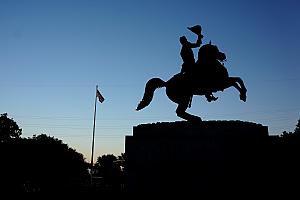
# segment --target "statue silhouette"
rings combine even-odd
[[[177,116],[189,121],[201,121],[200,117],[192,115],[186,112],[186,110],[190,105],[192,95],[202,95],[209,96],[214,99],[213,92],[222,91],[225,89],[233,86],[240,92],[240,100],[246,102],[246,94],[247,90],[241,78],[239,77],[230,77],[225,66],[221,63],[226,59],[226,55],[222,52],[220,52],[217,46],[211,44],[211,42],[204,45],[198,50],[198,59],[194,65],[186,72],[182,72],[175,75],[172,78],[165,82],[159,78],[151,78],[146,84],[144,94],[136,109],[137,111],[142,109],[149,105],[153,99],[154,93],[157,88],[166,87],[166,94],[170,100],[178,104],[176,111]]]

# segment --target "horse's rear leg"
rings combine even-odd
[[[180,103],[177,108],[176,111],[177,116],[182,118],[188,121],[192,121],[197,122],[202,121],[200,117],[193,115],[190,114],[186,112],[186,110],[188,107],[189,103],[189,99],[187,99],[187,101]]]

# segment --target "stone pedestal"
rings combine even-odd
[[[190,193],[209,192],[214,191],[236,189],[242,189],[250,186],[250,182],[263,186],[261,178],[266,170],[263,163],[266,157],[266,151],[268,144],[268,128],[260,124],[238,121],[205,121],[200,123],[182,122],[166,122],[151,124],[143,124],[133,127],[133,136],[126,136],[125,140],[126,172],[126,188],[129,193],[142,192],[146,194],[155,192]]]

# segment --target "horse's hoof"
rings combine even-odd
[[[191,122],[196,123],[202,122],[202,119],[200,118],[201,117],[196,116],[192,117],[189,121]]]
[[[244,101],[245,103],[246,101],[246,94],[244,93],[245,94],[240,94],[240,100]]]

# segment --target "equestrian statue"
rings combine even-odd
[[[188,41],[185,36],[180,37],[180,42],[182,46],[180,54],[183,61],[181,72],[175,75],[167,81],[165,81],[159,78],[153,78],[147,81],[143,97],[136,109],[137,111],[142,109],[149,105],[153,98],[155,90],[159,88],[165,87],[166,91],[166,94],[170,100],[178,104],[176,111],[177,116],[188,121],[202,121],[200,117],[190,114],[186,112],[187,108],[192,106],[191,105],[193,95],[204,95],[208,102],[215,101],[219,98],[212,94],[216,92],[221,91],[232,86],[238,90],[240,99],[245,102],[247,97],[246,94],[247,90],[242,79],[239,77],[230,77],[227,70],[223,64],[226,60],[226,56],[223,52],[219,51],[218,47],[210,42],[200,47],[202,40],[203,36],[201,33],[202,29],[200,25],[187,28],[199,36],[195,44]],[[192,49],[199,47],[198,54],[198,60],[195,61]]]

